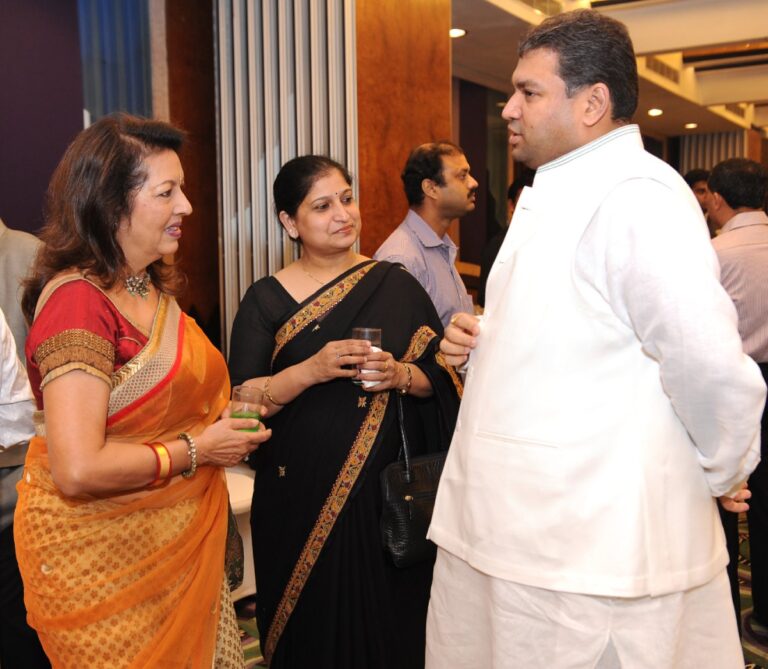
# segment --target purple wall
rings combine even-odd
[[[0,10],[0,215],[9,227],[35,232],[42,226],[42,210],[45,191],[52,172],[70,141],[82,127],[83,94],[76,0],[1,0]]]

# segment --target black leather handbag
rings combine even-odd
[[[404,426],[403,406],[400,394],[396,394],[398,420],[402,443],[401,458],[387,466],[381,473],[380,478],[382,490],[383,507],[380,525],[383,547],[397,567],[404,568],[435,558],[436,546],[426,536],[431,519],[438,485],[447,453],[445,452],[411,458]]]

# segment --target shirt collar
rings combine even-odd
[[[584,155],[592,152],[607,144],[611,143],[625,137],[634,137],[634,142],[642,148],[642,139],[639,128],[636,124],[628,124],[619,127],[561,156],[538,168],[537,173],[545,172],[556,168],[579,158]]]
[[[441,239],[419,214],[410,208],[404,222],[417,237],[423,246],[428,247],[446,246],[450,249],[458,249],[453,241],[447,234]]]
[[[737,214],[727,221],[725,225],[722,228],[720,234],[736,229],[753,225],[768,225],[768,216],[761,210],[755,210],[739,213]]]

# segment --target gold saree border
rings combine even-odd
[[[389,392],[383,392],[375,395],[370,407],[351,449],[323,506],[313,529],[303,548],[279,603],[269,629],[264,649],[264,657],[269,664],[282,634],[324,545],[328,538],[342,509],[346,503],[373,446],[389,401]]]
[[[293,570],[277,608],[268,632],[263,652],[268,666],[271,661],[275,649],[322,550],[331,533],[341,511],[344,507],[366,461],[379,431],[389,400],[390,392],[375,393],[370,407],[351,449],[323,506]],[[421,326],[415,332],[401,361],[410,362],[419,358],[437,335],[429,326]]]
[[[283,347],[311,323],[326,314],[348,295],[351,290],[358,284],[377,263],[370,261],[367,265],[338,281],[301,309],[282,326],[278,330],[275,336],[275,348],[272,355],[272,363]]]
[[[428,326],[422,326],[417,331],[412,338],[408,351],[401,362],[410,362],[416,359],[422,355],[430,341],[438,335]],[[448,364],[442,352],[438,351],[435,356],[436,361],[440,367],[446,371],[451,379],[456,389],[459,399],[463,397],[463,384],[454,367]]]
[[[108,424],[117,418],[118,414],[140,400],[144,402],[149,400],[162,382],[166,381],[179,363],[182,346],[180,340],[183,330],[183,320],[181,310],[177,303],[165,294],[161,294],[158,308],[147,343],[140,352],[113,374],[113,388],[109,401]]]
[[[456,389],[460,401],[462,399],[464,386],[455,368],[446,361],[443,353],[441,351],[436,354],[436,360],[440,367],[442,367],[449,375]]]

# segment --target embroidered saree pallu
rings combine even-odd
[[[222,469],[202,466],[190,480],[178,476],[162,487],[114,499],[74,499],[63,496],[52,481],[42,423],[39,435],[32,440],[19,493],[15,524],[16,545],[29,619],[54,667],[81,669],[88,667],[184,667],[210,669],[216,652],[220,615],[232,617],[222,606],[224,550],[227,527],[227,488]],[[111,344],[89,330],[66,330],[44,340],[34,354],[44,384],[73,367],[98,376],[106,374],[111,386],[106,434],[108,440],[142,443],[175,439],[182,430],[196,435],[217,417],[228,399],[228,382],[222,359],[191,319],[184,315],[173,300],[163,295],[147,342],[134,357],[111,374],[103,360]],[[46,319],[44,306],[36,318]]]

